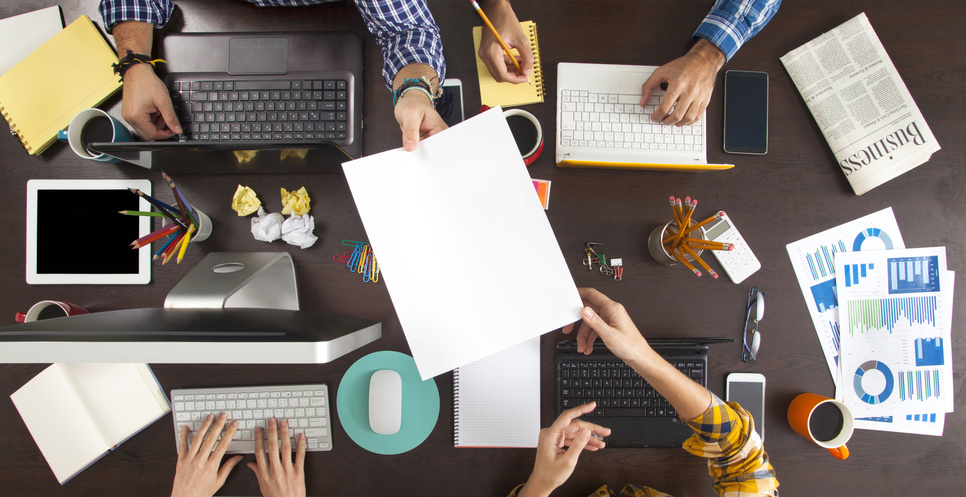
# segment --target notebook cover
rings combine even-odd
[[[21,140],[29,154],[40,154],[55,140],[58,131],[68,126],[72,118],[81,110],[98,105],[118,90],[121,84],[112,67],[118,60],[116,54],[89,18],[84,14],[0,77],[0,112]]]
[[[544,94],[545,90],[537,34],[537,25],[531,21],[522,21],[521,25],[525,33],[530,39],[530,43],[534,58],[533,68],[530,77],[532,85],[524,84],[515,84],[504,82],[498,82],[494,79],[478,54],[481,41],[482,26],[475,26],[472,32],[474,41],[482,104],[491,107],[501,106],[506,107],[544,102]]]

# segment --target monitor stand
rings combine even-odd
[[[177,284],[166,297],[164,307],[170,309],[180,308],[205,309],[240,308],[260,308],[290,310],[299,310],[299,304],[293,260],[288,252],[215,252],[208,255]]]

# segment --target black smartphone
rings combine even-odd
[[[724,98],[724,151],[728,153],[763,155],[767,153],[768,145],[768,105],[769,83],[768,73],[763,72],[730,70],[725,73]]]
[[[456,78],[447,78],[442,87],[442,94],[436,103],[436,109],[444,121],[448,126],[452,126],[464,120],[462,85],[460,80]]]

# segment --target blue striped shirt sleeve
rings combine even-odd
[[[771,19],[777,13],[782,0],[716,0],[715,4],[696,31],[693,36],[695,40],[702,38],[707,39],[722,51],[727,61],[739,50],[742,45],[758,33]]]
[[[377,44],[381,47],[384,63],[382,74],[386,85],[391,91],[393,80],[398,72],[405,66],[412,63],[424,63],[433,68],[438,75],[440,85],[445,77],[445,62],[439,30],[425,0],[355,0],[358,7],[368,28],[376,38]]]
[[[173,0],[100,0],[99,11],[104,22],[105,28],[109,33],[116,24],[123,21],[139,21],[154,24],[159,28],[164,26],[169,21],[174,8]]]

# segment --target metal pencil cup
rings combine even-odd
[[[663,240],[668,234],[668,228],[671,226],[677,227],[677,225],[673,220],[663,225],[656,227],[651,233],[648,239],[648,248],[651,256],[659,263],[669,266],[677,265],[680,262],[664,247]],[[704,228],[698,228],[686,235],[692,238],[706,239]],[[678,255],[682,255],[684,259],[690,262],[695,261],[692,256],[682,251]],[[700,256],[704,249],[695,249],[694,252]],[[689,226],[696,224],[694,220],[690,220]]]
[[[212,229],[212,222],[208,215],[201,211],[195,208],[193,212],[197,215],[198,221],[197,229],[192,234],[191,238],[189,239],[189,243],[196,242],[200,242],[205,240],[210,236]],[[162,225],[166,226],[171,223],[167,216],[162,219]]]

